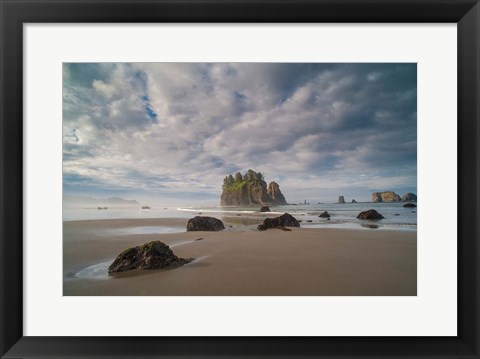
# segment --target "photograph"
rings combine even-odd
[[[87,63],[64,62],[62,66],[63,274],[63,296],[417,296],[417,207],[422,198],[417,199],[417,63],[306,63],[242,62],[220,63],[115,62]]]
[[[480,164],[480,0],[304,1],[104,1],[1,1],[0,61],[0,179],[0,358],[260,358],[479,358]]]

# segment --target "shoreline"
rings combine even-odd
[[[143,219],[119,219],[64,221],[63,260],[63,295],[268,295],[417,295],[417,261],[416,231],[371,229],[295,228],[288,232],[275,229],[264,231],[232,229],[218,232],[185,232],[187,218],[147,218]],[[191,263],[174,269],[131,273],[118,277],[84,278],[74,275],[85,268],[109,261],[126,248],[152,241],[159,240],[169,245],[178,257],[197,259]],[[173,233],[129,233],[122,230],[143,226],[175,227],[183,231]]]

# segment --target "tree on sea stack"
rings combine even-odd
[[[257,172],[251,169],[250,169],[243,175],[238,171],[232,181],[229,179],[231,175],[226,177],[223,184],[220,204],[224,206],[263,205],[283,205],[288,204],[277,183],[273,181],[267,186],[262,172]]]

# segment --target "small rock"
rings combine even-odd
[[[400,216],[400,214],[396,213],[397,214],[393,214],[396,216]]]
[[[219,231],[225,229],[225,227],[222,221],[216,218],[208,217],[196,216],[196,217],[189,219],[187,225],[187,231]]]
[[[323,218],[330,218],[330,214],[326,211],[325,211],[318,216],[318,217]]]
[[[311,220],[307,220],[305,221],[311,223],[313,221]]]
[[[379,228],[379,226],[375,224],[362,224],[362,226],[368,228],[375,229]]]
[[[403,205],[403,207],[408,208],[413,208],[418,207],[414,204],[412,203],[407,203]]]
[[[262,206],[259,211],[262,212],[271,212],[269,207],[267,206]]]
[[[369,209],[371,210],[364,211],[359,213],[357,216],[358,219],[365,219],[376,220],[383,219],[384,217],[374,209]]]

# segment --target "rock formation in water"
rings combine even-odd
[[[217,218],[204,216],[196,216],[196,217],[189,219],[187,223],[187,228],[186,226],[187,231],[219,231],[225,229],[223,222]]]
[[[339,196],[338,199],[338,203],[341,204],[345,203],[345,201],[344,196]]]
[[[374,209],[369,209],[371,210],[364,211],[359,213],[357,216],[358,219],[365,219],[376,220],[383,219],[384,217]]]
[[[354,199],[352,199],[351,203],[356,203],[358,202]]]
[[[401,201],[401,197],[394,192],[392,191],[386,191],[384,192],[376,192],[372,193],[372,202],[376,203],[381,202],[397,202]]]
[[[407,193],[403,196],[402,197],[402,201],[407,202],[415,202],[417,201],[417,197],[416,194],[412,193]]]
[[[330,213],[329,215],[328,211],[325,211],[321,213],[318,217],[323,218],[330,218]]]
[[[132,270],[152,270],[166,268],[174,268],[191,262],[193,258],[186,259],[177,257],[169,247],[169,246],[160,241],[153,241],[136,247],[128,248],[118,255],[108,269],[108,273],[113,273],[124,272]]]
[[[262,206],[259,211],[260,212],[271,212],[269,207],[267,206]]]
[[[412,203],[407,203],[403,205],[403,207],[408,208],[413,208],[418,207],[414,204]]]
[[[275,181],[271,181],[273,182],[270,182],[267,188],[267,194],[272,203],[281,204],[287,204],[287,203],[284,196],[280,190],[279,186]]]
[[[284,214],[278,217],[272,218],[266,218],[263,222],[263,224],[258,225],[257,229],[261,231],[266,230],[272,228],[295,227],[300,227],[300,224],[294,217],[287,213]]]
[[[225,177],[222,190],[220,206],[234,206],[257,205],[283,205],[287,204],[284,196],[280,190],[279,186],[276,182],[272,182],[267,186],[262,173],[249,170],[243,175],[239,172],[235,174],[235,177],[231,175]]]

